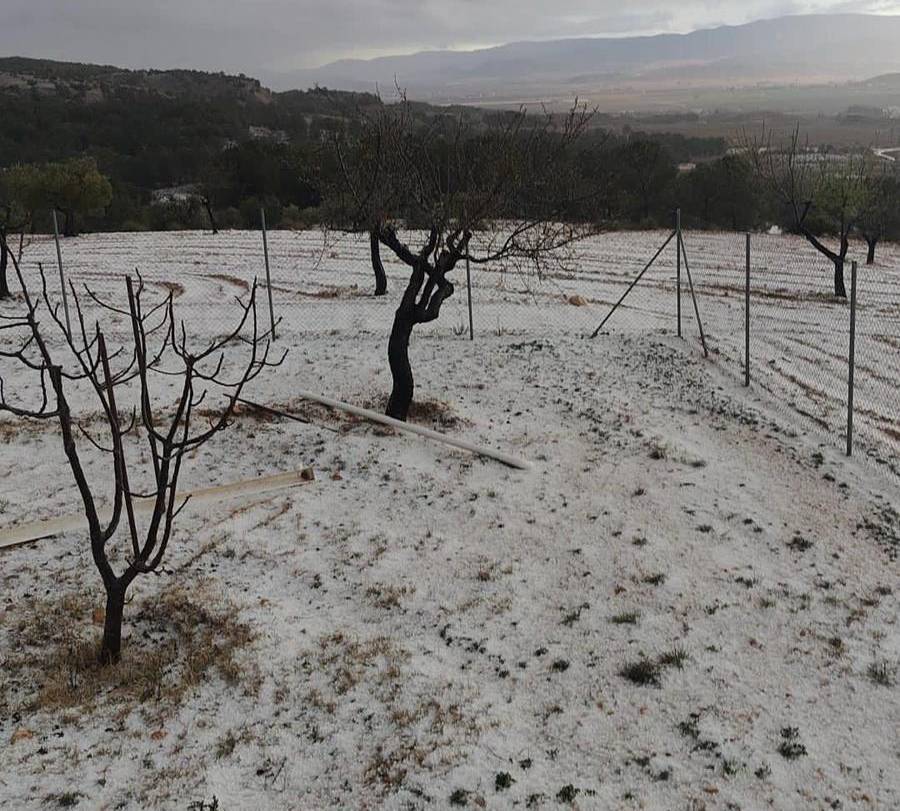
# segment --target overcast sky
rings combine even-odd
[[[785,14],[828,11],[900,13],[900,0],[656,0],[376,0],[96,0],[0,0],[0,53],[112,64],[127,67],[182,67],[252,74],[315,66],[343,57],[366,57],[436,48],[471,48],[524,39],[679,32],[722,24],[734,24]]]

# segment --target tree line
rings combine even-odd
[[[80,231],[254,228],[264,207],[269,226],[301,228],[332,222],[347,190],[345,173],[333,144],[364,142],[375,119],[402,114],[408,138],[426,142],[430,163],[443,168],[458,136],[473,150],[496,130],[519,120],[520,113],[459,108],[438,108],[412,101],[390,106],[370,94],[338,93],[322,89],[272,94],[252,79],[184,71],[140,72],[24,60],[0,60],[0,66],[30,71],[35,80],[53,78],[55,90],[0,91],[7,115],[0,117],[0,144],[5,168],[0,167],[0,296],[8,295],[6,276],[9,235],[52,230],[51,211],[58,212],[62,234],[70,237]],[[852,238],[865,238],[871,263],[880,240],[900,238],[900,184],[895,166],[863,150],[838,152],[815,149],[797,131],[775,139],[770,133],[740,137],[730,144],[723,139],[605,130],[593,118],[559,164],[569,184],[568,221],[602,224],[604,228],[669,227],[676,207],[682,209],[684,227],[747,230],[777,227],[806,237],[835,267],[835,294],[844,295],[842,267]],[[421,225],[408,202],[396,197],[387,216],[404,216],[409,226]],[[370,234],[379,293],[384,291],[379,241]],[[526,200],[507,200],[508,216],[523,214]],[[566,116],[548,116],[550,130],[564,131]],[[450,172],[445,183],[450,188],[460,180]]]

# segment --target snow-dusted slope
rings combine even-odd
[[[266,809],[512,807],[647,808],[891,808],[899,806],[896,666],[900,657],[897,623],[897,489],[875,469],[839,457],[684,343],[668,337],[609,335],[590,342],[559,332],[548,336],[424,336],[414,343],[420,396],[448,429],[531,458],[537,467],[527,474],[315,410],[313,426],[245,417],[190,463],[186,487],[314,465],[320,473],[314,485],[182,517],[164,577],[139,579],[126,612],[126,657],[165,644],[166,632],[146,618],[161,594],[200,578],[212,603],[227,598],[258,636],[237,654],[234,684],[211,672],[173,708],[150,691],[137,702],[61,710],[29,709],[47,675],[23,664],[22,627],[74,594],[87,609],[60,615],[73,636],[96,634],[90,607],[103,604],[84,537],[72,534],[1,555],[0,806],[21,809],[76,803],[85,808]],[[293,347],[284,370],[257,383],[254,398],[299,410],[290,393],[296,384],[356,402],[376,402],[389,385],[378,334],[346,336],[287,331],[283,343]],[[24,428],[5,419],[0,424],[0,505],[3,521],[52,515],[78,506],[52,426]],[[657,686],[628,681],[626,666],[660,661]]]

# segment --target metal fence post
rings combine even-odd
[[[58,263],[59,274],[68,336],[72,335],[71,325],[66,286],[63,267],[56,208],[51,210]]]
[[[851,267],[851,289],[850,312],[850,334],[848,388],[847,437],[847,456],[852,456],[853,444],[854,391],[855,375],[856,314],[857,294],[857,262],[853,261]]]
[[[264,252],[266,279],[270,317],[271,336],[274,343],[275,337],[275,324],[273,303],[272,288],[270,274],[270,267],[267,240],[267,230],[265,212],[262,207],[260,210]]]
[[[682,254],[681,213],[681,208],[676,209],[676,226],[675,228],[677,236],[676,257],[676,280],[677,336],[682,338],[682,317],[681,294],[681,258]]]
[[[750,387],[750,290],[751,268],[751,235],[748,231],[746,235],[746,267],[745,290],[745,377],[744,383],[745,387]]]
[[[470,341],[474,341],[473,317],[472,298],[470,263],[470,260],[467,254],[466,259],[466,278],[467,286],[468,308],[469,327],[470,337]]]

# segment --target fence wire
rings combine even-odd
[[[850,325],[850,299],[834,295],[834,265],[803,240],[790,236],[755,234],[751,236],[750,264],[750,385],[767,391],[778,404],[804,418],[806,426],[825,444],[845,448],[847,431]],[[897,473],[900,448],[898,385],[900,381],[900,263],[895,246],[884,246],[881,258],[872,266],[858,267],[855,395],[855,448]],[[737,234],[686,234],[684,239],[693,263],[703,319],[711,346],[728,370],[742,375],[745,361],[744,336],[746,269],[746,236]],[[851,260],[865,260],[863,246],[855,245],[846,263],[844,273],[848,295],[851,287]]]
[[[750,334],[749,366],[752,385],[765,391],[788,412],[800,416],[821,441],[842,448],[846,440],[850,302],[833,294],[833,265],[797,236],[751,235]],[[243,231],[215,235],[197,232],[98,234],[62,242],[66,277],[77,286],[87,284],[116,295],[110,278],[139,270],[148,286],[161,292],[175,291],[177,313],[198,341],[226,333],[235,316],[226,303],[246,293],[255,278],[265,283],[261,233]],[[474,340],[491,335],[591,335],[670,234],[665,231],[603,233],[579,245],[574,261],[539,276],[504,264],[471,267]],[[361,334],[386,335],[409,271],[387,251],[382,252],[389,288],[387,296],[375,297],[368,236],[276,231],[269,233],[272,292],[280,339],[287,345],[306,334],[327,334],[352,339]],[[859,449],[900,475],[900,245],[882,245],[875,264],[866,267],[863,245],[854,245],[844,274],[850,290],[850,259],[858,260],[855,435]],[[739,379],[743,379],[746,352],[744,347],[746,234],[685,232],[683,238],[710,354]],[[676,243],[673,239],[604,326],[603,332],[676,333]],[[437,321],[417,328],[418,333],[449,339],[469,340],[466,270],[461,264],[452,275],[456,290]],[[23,266],[27,277],[36,281],[38,262],[43,262],[50,286],[59,294],[54,240],[40,237],[26,248]],[[699,348],[699,337],[685,269],[682,263],[682,337]],[[101,312],[85,300],[88,319],[100,317],[108,331],[127,330],[126,319]],[[269,319],[264,294],[260,291],[260,319]]]

